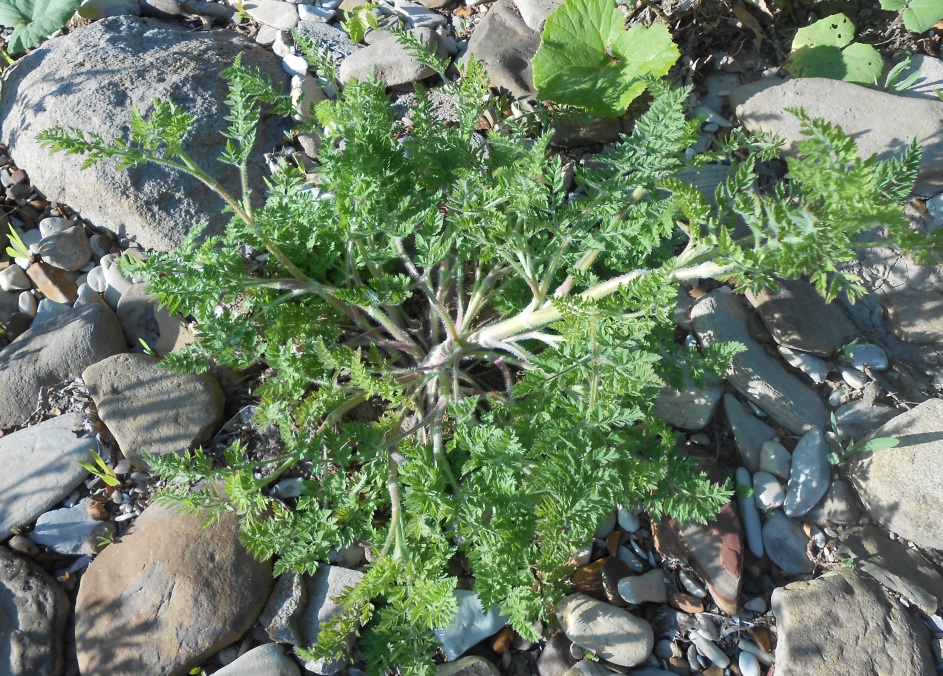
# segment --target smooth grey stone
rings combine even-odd
[[[653,414],[675,428],[691,431],[703,429],[711,420],[724,394],[724,388],[721,382],[713,378],[709,378],[702,389],[690,384],[680,390],[675,390],[669,386],[663,387],[654,403]]]
[[[493,635],[507,624],[508,617],[501,615],[496,605],[485,611],[476,593],[466,590],[455,589],[454,593],[458,602],[458,613],[449,626],[433,630],[448,660],[454,660],[461,656],[464,652],[485,638]]]
[[[813,562],[809,560],[806,554],[808,539],[799,524],[785,515],[781,510],[775,510],[768,518],[763,528],[764,543],[768,557],[787,575],[798,575],[812,572],[814,568]]]
[[[322,565],[306,583],[308,602],[299,623],[301,633],[306,645],[316,644],[323,623],[340,611],[334,599],[348,588],[358,585],[363,577],[363,573],[337,566],[328,566]],[[318,659],[306,662],[304,668],[308,671],[313,671],[324,676],[330,676],[339,672],[346,666],[346,661],[327,661]]]
[[[791,471],[792,458],[790,452],[779,442],[770,440],[763,443],[761,447],[759,469],[770,474],[784,481],[788,481]]]
[[[72,492],[88,476],[88,472],[78,464],[78,460],[88,460],[88,451],[96,442],[83,431],[83,416],[76,412],[63,415],[0,437],[0,461],[5,469],[0,475],[0,541],[10,536],[13,528],[28,525]]]
[[[301,676],[301,672],[297,663],[282,647],[275,643],[271,643],[259,646],[247,652],[219,670],[215,672],[215,676]]]
[[[792,454],[792,466],[783,509],[786,515],[792,517],[801,517],[814,507],[830,488],[831,468],[828,456],[828,447],[821,429],[813,429],[802,436]]]
[[[725,413],[734,435],[739,457],[744,466],[752,473],[758,470],[762,447],[764,443],[772,439],[775,435],[775,431],[765,423],[755,417],[732,394],[727,394],[723,398]]]
[[[63,232],[77,225],[77,222],[61,217],[50,216],[41,220],[38,225],[41,238],[45,238],[53,234]]]
[[[832,483],[822,502],[822,509],[824,517],[835,524],[845,525],[857,523],[860,518],[860,511],[855,503],[854,492],[846,481],[842,479],[836,479]]]
[[[877,526],[867,525],[858,530],[844,532],[838,552],[840,556],[853,559],[857,568],[869,575],[886,587],[902,595],[918,606],[926,615],[934,615],[943,604],[943,577],[929,561],[915,549],[908,547],[898,540],[893,540]]]
[[[746,297],[750,300],[765,325],[778,344],[787,348],[828,358],[854,339],[857,334],[855,327],[836,304],[828,304],[809,282],[802,280],[776,280],[780,288],[775,292],[766,289],[757,294],[747,292]]]
[[[0,399],[0,428],[24,424],[35,407],[40,389],[78,376],[90,365],[127,349],[119,323],[111,311],[105,306],[91,305],[71,310],[65,314],[54,317],[23,333],[0,353],[0,392],[5,393]]]
[[[540,44],[540,32],[527,25],[513,0],[497,0],[471,35],[466,52],[466,56],[473,56],[482,63],[493,85],[508,90],[515,99],[523,97],[536,98],[531,65],[531,61]]]
[[[23,269],[14,264],[0,271],[0,290],[9,292],[29,290],[32,286],[30,281]]]
[[[624,545],[620,545],[617,550],[617,556],[620,560],[628,565],[630,569],[637,573],[641,573],[644,571],[645,567],[643,563],[629,548]]]
[[[113,309],[117,309],[122,294],[126,291],[133,285],[131,281],[124,277],[118,268],[116,262],[116,257],[110,254],[103,257],[100,262],[105,285],[103,292],[106,303]],[[88,276],[91,278],[91,271]]]
[[[772,591],[772,607],[778,631],[776,654],[776,672],[790,674],[893,674],[897,676],[923,676],[933,673],[934,669],[925,629],[912,620],[904,608],[889,596],[877,583],[855,571],[837,570],[810,581],[798,581]]]
[[[648,658],[654,645],[654,634],[650,624],[625,610],[578,593],[565,597],[556,605],[556,615],[564,632],[570,640],[586,650],[591,650],[600,658],[621,666],[631,667],[639,664]]]
[[[0,98],[0,136],[9,142],[9,154],[27,168],[34,187],[52,199],[66,203],[96,225],[132,239],[144,247],[171,251],[197,223],[209,222],[208,234],[220,234],[232,216],[223,211],[224,201],[201,181],[153,162],[116,172],[116,158],[82,171],[84,155],[51,154],[36,138],[40,131],[59,125],[76,125],[111,138],[126,139],[132,109],[150,114],[155,98],[174,101],[195,118],[185,148],[195,162],[206,169],[232,193],[239,195],[239,169],[217,162],[227,140],[219,132],[230,124],[221,116],[228,87],[219,74],[241,53],[243,66],[260,69],[282,88],[289,80],[281,71],[279,60],[270,51],[256,47],[232,31],[193,31],[187,26],[157,19],[124,16],[107,18],[39,46],[6,71]],[[256,148],[274,147],[283,134],[283,121],[275,116],[262,116]],[[253,152],[250,161],[250,184],[259,200],[264,194],[265,164],[260,152]],[[63,84],[62,73],[69,73],[68,87]]]
[[[741,496],[741,490],[747,489],[755,491],[754,485],[755,481],[751,479],[750,474],[744,467],[736,469],[737,499],[748,545],[752,553],[758,558],[762,558],[764,553],[761,523],[756,501],[753,496]]]
[[[293,645],[304,645],[304,640],[300,633],[298,623],[307,603],[307,588],[301,574],[289,572],[285,572],[278,577],[268,601],[259,618],[260,622],[271,639],[278,643],[287,643]]]
[[[737,88],[732,94],[730,100],[738,118],[748,130],[771,132],[784,139],[786,153],[796,153],[796,142],[801,139],[799,119],[785,111],[791,107],[802,107],[812,119],[819,118],[838,125],[855,140],[860,158],[874,155],[886,160],[896,156],[916,138],[923,148],[916,194],[935,194],[943,183],[943,138],[940,133],[940,118],[943,102],[903,97],[842,81],[822,78],[802,78],[785,80],[766,78]]]
[[[88,239],[82,226],[76,225],[66,230],[53,233],[43,238],[39,243],[39,254],[46,263],[55,267],[69,271],[78,271],[92,259],[92,254]]]
[[[562,631],[556,631],[546,643],[537,660],[537,669],[540,676],[563,676],[576,662],[572,657],[569,649],[571,642]]]
[[[817,393],[800,381],[794,374],[787,372],[782,361],[768,354],[763,346],[751,336],[747,327],[746,310],[738,297],[731,293],[718,289],[700,298],[692,307],[691,314],[695,331],[702,343],[708,345],[720,342],[739,342],[747,348],[733,357],[732,369],[727,375],[727,380],[741,395],[761,408],[775,421],[794,434],[803,433],[814,427],[824,427],[828,417],[826,409]]]
[[[36,313],[34,317],[33,326],[36,326],[55,317],[67,314],[72,309],[69,304],[55,302],[45,298],[40,300],[37,306]]]
[[[724,669],[730,664],[730,658],[717,646],[711,641],[696,633],[691,634],[691,640],[698,650],[698,651],[719,668]]]
[[[648,602],[655,603],[663,603],[667,601],[667,593],[664,580],[664,573],[659,567],[642,575],[622,578],[618,583],[618,590],[620,595],[627,603],[635,605]]]
[[[943,550],[943,491],[939,490],[943,483],[943,412],[943,399],[929,399],[911,410],[897,416],[877,430],[873,436],[897,438],[900,442],[897,447],[854,456],[845,466],[845,473],[871,518],[887,529],[923,547]]]
[[[244,3],[245,11],[256,20],[278,30],[289,30],[295,27],[299,21],[298,10],[294,4],[280,0],[260,0]]]
[[[786,362],[791,366],[798,369],[807,375],[815,384],[820,384],[826,381],[829,369],[824,359],[810,354],[792,350],[786,347],[778,346],[778,351]]]
[[[639,529],[640,523],[639,510],[631,510],[621,505],[617,505],[616,513],[618,526],[628,533],[634,533]]]
[[[0,545],[0,647],[0,673],[14,676],[53,675],[62,673],[65,665],[64,648],[70,611],[70,602],[66,594],[55,580],[42,569]]]
[[[896,409],[884,404],[876,403],[870,406],[862,400],[854,400],[843,405],[835,411],[836,420],[842,438],[846,440],[851,439],[857,442],[883,425],[901,412]]]
[[[345,84],[353,80],[365,80],[371,76],[388,87],[409,83],[421,80],[434,74],[434,70],[416,59],[409,50],[394,37],[391,37],[363,48],[345,58],[338,72],[339,80]],[[436,32],[431,27],[410,29],[409,33],[437,52],[437,56],[442,57],[446,55]]]
[[[35,295],[29,291],[23,291],[17,296],[16,305],[17,311],[21,314],[34,318],[38,311],[38,303]],[[8,324],[11,318],[9,313],[4,313],[4,323]]]
[[[47,512],[40,516],[32,532],[29,536],[33,542],[49,548],[58,553],[71,556],[94,555],[100,550],[98,539],[115,532],[115,525],[110,522],[96,520],[91,517],[88,510],[92,498],[86,498],[74,506]]]
[[[761,471],[754,474],[752,486],[753,486],[755,506],[764,512],[781,507],[785,499],[786,495],[784,490],[778,479],[774,475]]]
[[[889,364],[887,356],[883,349],[876,345],[868,343],[859,343],[850,349],[851,361],[852,366],[859,370],[863,370],[866,366],[875,371],[883,371],[887,369]]]

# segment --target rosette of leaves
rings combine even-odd
[[[547,136],[529,137],[516,120],[504,120],[488,133],[477,130],[479,116],[492,105],[485,70],[472,59],[456,81],[414,41],[408,45],[440,72],[455,118],[443,125],[422,89],[407,121],[398,118],[381,83],[352,83],[316,111],[324,135],[315,185],[285,162],[272,177],[270,194],[262,209],[223,191],[234,217],[225,235],[201,240],[194,234],[180,250],[122,263],[127,273],[143,277],[162,304],[196,319],[201,340],[164,360],[178,369],[201,370],[218,363],[239,370],[260,362],[267,366],[256,423],[278,429],[282,451],[272,458],[238,443],[218,457],[201,450],[148,459],[168,482],[163,497],[205,515],[239,512],[243,542],[258,557],[276,559],[275,571],[313,571],[339,549],[359,542],[373,553],[362,582],[337,598],[341,612],[323,627],[311,654],[326,658],[350,655],[349,636],[360,635],[369,672],[434,673],[435,633],[454,619],[456,586],[472,584],[484,607],[497,606],[518,633],[537,641],[533,620],[551,621],[553,603],[568,591],[574,556],[616,504],[641,504],[656,518],[667,513],[683,520],[709,518],[731,498],[730,488],[709,482],[681,452],[672,429],[652,415],[653,402],[666,383],[680,388],[685,372],[696,382],[728,368],[737,345],[690,350],[675,339],[674,311],[677,282],[709,277],[756,289],[774,283],[774,276],[811,276],[823,295],[860,294],[855,278],[840,268],[876,225],[907,237],[924,259],[933,251],[909,229],[901,211],[920,162],[916,145],[897,161],[859,160],[852,141],[831,125],[802,118],[801,157],[790,160],[791,180],[769,192],[758,192],[756,162],[776,148],[733,135],[729,176],[716,191],[716,209],[694,188],[678,179],[700,126],[684,114],[688,89],[673,90],[655,81],[653,102],[629,136],[577,172],[575,189],[565,183],[561,159],[552,153]],[[112,143],[76,129],[49,130],[40,138],[54,149],[86,154],[90,163],[114,156],[126,164],[152,160],[190,171],[219,190],[206,169],[194,169],[185,148],[190,118],[171,104],[161,104],[156,118],[135,119],[130,140]],[[284,103],[259,73],[237,66],[229,70],[232,144],[222,160],[244,167],[262,109]],[[301,476],[305,488],[298,497],[280,498],[272,487],[285,476]]]
[[[630,103],[646,89],[646,77],[664,76],[681,55],[667,28],[659,24],[648,27],[637,25],[626,31],[624,17],[611,0],[565,0],[548,18],[543,31],[540,47],[531,61],[535,86],[542,99],[578,107],[593,115],[604,117],[618,117],[625,113]]]
[[[855,26],[846,15],[839,13],[824,18],[798,30],[792,44],[792,49],[787,66],[790,73],[797,77],[822,77],[871,86],[876,85],[883,71],[883,59],[874,47],[866,44],[854,42]]]
[[[81,4],[81,0],[0,0],[0,25],[14,28],[8,44],[8,51],[13,54],[19,53],[38,45],[47,37],[59,29],[63,28]]]

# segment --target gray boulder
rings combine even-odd
[[[146,509],[129,532],[101,552],[82,577],[75,606],[75,635],[78,664],[82,674],[184,674],[240,637],[255,622],[271,588],[271,563],[254,560],[238,539],[238,516],[227,511],[213,526],[203,529],[203,517],[179,512],[155,503]]]
[[[845,570],[831,573],[811,581],[798,581],[773,591],[771,603],[778,630],[778,641],[776,649],[776,672],[786,674],[823,674],[921,676],[935,672],[925,629],[909,617],[902,605],[894,600],[875,582],[854,571]]]
[[[39,145],[35,135],[54,126],[75,126],[113,138],[127,138],[132,107],[146,115],[154,110],[153,99],[171,99],[196,119],[184,142],[189,156],[237,196],[239,181],[237,168],[216,161],[226,144],[218,132],[228,123],[224,120],[226,85],[218,74],[241,54],[243,65],[260,69],[284,89],[288,80],[274,54],[248,42],[233,31],[193,31],[185,26],[148,18],[121,16],[102,20],[65,36],[49,40],[5,71],[0,99],[0,134],[19,166],[27,169],[33,184],[51,200],[67,203],[97,225],[134,239],[143,246],[167,250],[180,243],[190,229],[207,220],[211,231],[221,231],[231,216],[222,212],[224,201],[201,182],[178,171],[149,163],[118,173],[114,159],[82,171],[83,156],[52,153]],[[281,136],[280,120],[269,116],[260,125],[256,149],[268,150]],[[250,171],[255,197],[262,195],[264,168],[261,152],[253,152]]]
[[[513,0],[498,0],[476,28],[469,41],[466,54],[474,57],[482,63],[494,86],[507,90],[516,98],[523,97],[536,98],[531,61],[540,44],[540,32],[527,24]]]
[[[818,395],[795,376],[787,371],[782,361],[769,355],[748,331],[746,310],[740,300],[733,294],[716,290],[698,300],[692,308],[691,315],[695,332],[703,343],[736,342],[743,344],[747,349],[733,357],[733,368],[727,375],[728,382],[744,396],[762,409],[773,419],[793,434],[803,433],[814,427],[826,427],[827,412]]]
[[[855,139],[862,159],[876,154],[882,159],[888,159],[902,152],[915,138],[922,144],[923,152],[918,179],[918,192],[938,192],[943,183],[943,137],[941,130],[943,103],[938,99],[908,98],[838,80],[819,78],[806,78],[783,80],[768,78],[739,87],[731,94],[730,102],[741,122],[751,131],[764,131],[773,133],[786,140],[786,152],[795,153],[795,143],[803,137],[799,133],[799,119],[785,111],[791,107],[802,107],[813,118],[821,118],[838,125]]]
[[[434,74],[435,70],[420,62],[394,35],[390,36],[355,52],[343,60],[338,73],[341,83],[347,83],[353,80],[366,81],[372,77],[389,87],[405,84],[421,80]],[[436,32],[431,28],[417,28],[408,32],[431,48],[435,48],[438,57],[447,55]]]
[[[85,368],[101,360],[127,350],[120,324],[112,311],[103,305],[95,304],[74,309],[67,313],[50,318],[22,334],[0,353],[0,428],[24,424],[35,407],[40,389],[80,375]]]
[[[282,647],[274,643],[270,643],[254,648],[220,670],[215,672],[216,676],[300,676],[300,670],[298,665],[292,657],[286,654]]]
[[[307,592],[307,605],[299,621],[300,629],[306,645],[312,645],[318,641],[321,625],[340,611],[340,607],[334,600],[337,596],[350,587],[356,586],[363,579],[363,573],[338,566],[320,566],[312,577],[308,578],[306,586]],[[346,662],[315,660],[305,663],[305,669],[327,676],[338,673],[346,666]]]
[[[156,358],[138,354],[121,354],[101,361],[87,368],[82,375],[98,410],[99,416],[114,436],[126,458],[135,466],[147,468],[142,452],[164,455],[188,449],[208,439],[222,420],[224,397],[218,382],[210,375],[176,374],[162,367]]]
[[[43,570],[4,547],[0,547],[0,673],[14,675],[55,676],[63,672],[64,662],[63,649],[70,610],[68,597],[56,581]]]
[[[872,436],[897,438],[900,444],[896,447],[867,453],[853,458],[846,466],[846,474],[859,496],[866,510],[875,521],[889,530],[923,547],[943,550],[943,521],[939,518],[943,510],[943,464],[940,460],[943,455],[943,399],[930,399],[911,410],[895,417],[876,431]]]

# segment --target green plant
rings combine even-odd
[[[350,12],[345,12],[345,19],[340,22],[341,27],[348,32],[351,41],[355,44],[359,44],[364,38],[369,28],[375,30],[378,28],[378,20],[375,11],[379,6],[376,2],[367,2],[353,8]]]
[[[155,356],[155,353],[153,349],[143,338],[139,338],[139,343],[142,349],[146,355],[151,356]]]
[[[19,258],[32,259],[32,254],[12,225],[10,224],[8,234],[9,245],[6,249],[6,253],[13,258]]]
[[[107,486],[114,487],[118,486],[122,483],[117,477],[112,468],[110,468],[100,455],[94,450],[90,449],[89,453],[95,464],[90,463],[86,461],[77,461],[77,463],[95,476],[101,479]]]
[[[64,27],[81,4],[81,0],[0,0],[0,24],[14,29],[8,44],[9,51],[14,54],[24,51],[37,45],[54,32]]]
[[[900,92],[907,89],[920,79],[921,75],[919,70],[912,73],[907,77],[901,80],[902,73],[912,64],[912,55],[907,52],[899,52],[894,56],[903,57],[887,74],[883,87],[884,90],[890,92]]]
[[[845,14],[834,14],[798,30],[794,39],[787,67],[791,75],[798,77],[823,77],[872,86],[878,82],[883,69],[883,58],[871,45],[853,42],[856,27]]]
[[[909,30],[919,34],[928,30],[943,19],[943,0],[880,0],[880,4],[883,9],[891,11],[900,11],[904,26]]]
[[[831,465],[842,465],[855,455],[889,449],[899,445],[900,440],[892,437],[875,437],[857,446],[851,438],[843,448],[841,444],[841,435],[836,416],[833,411],[830,419],[832,431],[838,450],[829,453],[828,458]]]
[[[855,278],[839,268],[877,225],[910,244],[920,258],[931,258],[937,241],[917,239],[902,214],[921,156],[915,143],[897,160],[858,159],[853,142],[832,125],[799,115],[806,138],[789,162],[791,180],[768,193],[757,192],[756,162],[776,149],[734,133],[728,152],[742,157],[716,192],[716,211],[697,190],[678,179],[699,124],[684,117],[687,91],[652,81],[653,102],[631,134],[576,173],[577,194],[564,182],[562,161],[549,147],[548,136],[529,137],[517,120],[503,120],[487,134],[475,131],[479,116],[493,105],[483,67],[472,58],[458,81],[447,78],[443,64],[413,46],[417,55],[439,69],[457,121],[443,125],[422,90],[405,126],[378,82],[353,83],[315,110],[324,134],[317,185],[307,186],[299,170],[280,164],[261,209],[224,191],[205,170],[191,167],[183,147],[191,118],[165,102],[146,120],[136,116],[129,141],[108,142],[75,129],[48,129],[39,139],[54,150],[86,154],[88,163],[110,160],[125,166],[149,160],[186,170],[221,192],[234,217],[224,235],[203,237],[196,230],[178,251],[121,261],[125,272],[144,278],[165,307],[196,319],[201,339],[164,362],[193,372],[217,363],[239,370],[261,361],[267,365],[256,422],[279,429],[283,451],[272,458],[236,443],[220,457],[198,450],[148,459],[169,484],[162,497],[211,518],[231,509],[240,514],[243,543],[259,558],[277,557],[274,571],[313,571],[335,549],[368,542],[373,557],[362,582],[339,597],[341,611],[322,631],[314,655],[345,655],[350,634],[361,633],[370,671],[430,672],[435,642],[431,629],[450,623],[459,577],[470,578],[485,608],[496,604],[519,633],[536,641],[533,619],[549,619],[553,602],[568,591],[572,553],[591,539],[601,515],[617,504],[641,504],[656,518],[666,512],[684,520],[709,518],[732,496],[730,488],[709,482],[677,448],[673,431],[652,415],[653,401],[666,382],[679,388],[686,372],[696,382],[727,369],[739,345],[716,345],[694,352],[675,341],[673,311],[678,281],[710,277],[755,290],[775,283],[775,278],[809,275],[825,297],[861,294]],[[264,102],[282,110],[284,102],[260,74],[237,65],[223,72],[231,87],[227,161],[244,168]],[[289,471],[304,478],[306,489],[298,498],[276,499],[269,488]],[[247,257],[261,251],[269,255],[263,267]]]
[[[659,77],[666,74],[679,57],[680,53],[665,25],[657,24],[647,28],[637,25],[626,31],[622,14],[611,0],[566,0],[547,18],[540,45],[532,61],[534,82],[541,98],[584,109],[592,115],[615,117],[623,115],[631,102],[646,89],[646,77]]]

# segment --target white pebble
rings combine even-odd
[[[860,371],[843,365],[839,367],[839,370],[845,383],[854,389],[861,389],[867,385],[870,380],[867,376]]]
[[[690,594],[698,598],[705,598],[707,594],[705,589],[695,581],[693,577],[685,570],[679,570],[679,578],[682,584]]]
[[[313,5],[298,4],[298,13],[301,21],[309,21],[322,23],[326,23],[332,20],[335,14],[334,10]]]
[[[723,669],[729,666],[730,662],[730,658],[715,644],[698,633],[693,633],[690,638],[700,653],[706,657],[717,666]]]
[[[622,544],[617,551],[617,556],[622,562],[626,563],[633,572],[640,573],[644,572],[644,565],[634,553]]]
[[[118,516],[113,519],[116,522],[122,522],[136,517],[139,513],[132,511],[125,513]]]
[[[630,540],[630,544],[636,555],[643,559],[647,557],[647,553],[635,539]]]
[[[37,314],[38,304],[34,295],[28,291],[24,291],[18,295],[18,311],[23,314],[33,317]]]
[[[761,676],[761,671],[759,662],[756,656],[746,651],[741,651],[738,657],[738,663],[742,676]]]
[[[774,659],[770,653],[763,651],[760,647],[746,639],[738,639],[738,645],[741,650],[749,653],[755,656],[760,663],[766,666],[773,665]]]
[[[97,266],[88,272],[87,278],[86,282],[91,289],[98,293],[103,293],[107,287],[104,276],[104,271],[101,266]]]
[[[888,359],[883,349],[876,345],[868,343],[861,343],[851,348],[850,353],[852,366],[859,370],[863,370],[866,366],[876,371],[882,371],[888,368]]]
[[[631,510],[621,505],[617,505],[616,513],[618,525],[627,533],[634,533],[640,528],[640,521],[637,510]]]
[[[131,465],[128,459],[122,459],[114,466],[113,471],[117,474],[126,474],[130,471]]]
[[[290,54],[284,57],[282,61],[285,72],[293,76],[297,76],[301,77],[305,75],[308,67],[307,62],[303,56]]]
[[[745,602],[743,607],[748,610],[759,613],[765,613],[767,609],[765,600],[761,597],[755,597]]]

